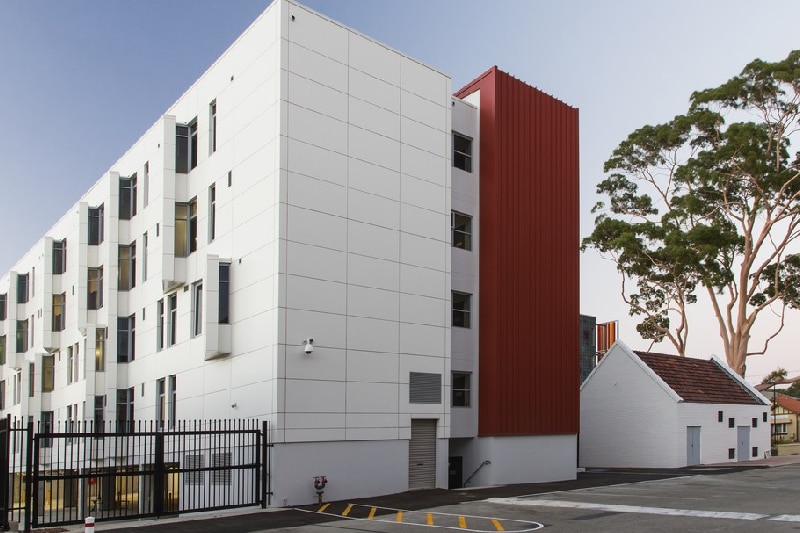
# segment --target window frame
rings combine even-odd
[[[472,372],[458,371],[452,371],[451,392],[451,407],[466,408],[472,407],[471,402],[472,380]],[[459,387],[456,386],[457,378],[465,378],[465,384]],[[462,398],[457,402],[457,396]]]
[[[99,245],[103,243],[104,239],[104,204],[101,204],[96,207],[89,207],[88,212],[88,245]]]
[[[452,129],[452,163],[453,167],[457,168],[469,173],[472,173],[473,164],[472,164],[474,139],[471,137],[463,134]],[[462,147],[458,147],[457,138],[467,142],[467,145]]]
[[[119,177],[119,194],[118,205],[119,211],[118,216],[120,220],[130,220],[137,215],[137,174],[133,173],[130,177]]]
[[[174,346],[177,342],[177,293],[172,293],[167,298],[167,347]]]
[[[472,216],[452,209],[451,214],[451,243],[453,247],[467,251],[471,251],[473,235],[472,230]],[[464,220],[466,228],[464,229],[460,229],[461,224],[457,224],[460,218]],[[464,245],[458,245],[462,243]]]
[[[103,308],[103,266],[98,267],[88,267],[87,280],[87,310],[98,310]]]
[[[59,240],[53,240],[52,245],[52,275],[60,275],[66,273],[67,269],[67,238]]]
[[[66,316],[66,292],[52,295],[52,332],[58,332],[65,330]]]
[[[454,290],[451,291],[452,309],[451,326],[467,329],[471,329],[472,294]],[[458,295],[458,301],[462,303],[461,307],[456,308]]]
[[[135,341],[136,321],[135,314],[125,317],[117,317],[117,363],[128,363],[135,360]]]
[[[118,291],[129,291],[136,287],[136,241],[126,245],[118,244]]]
[[[193,284],[192,289],[192,337],[196,337],[203,334],[203,283],[202,280]]]

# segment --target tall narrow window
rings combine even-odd
[[[129,388],[125,389],[117,389],[117,422],[119,425],[118,431],[124,432],[133,431],[134,419],[134,388]]]
[[[198,161],[198,128],[197,121],[195,118],[189,125],[189,166],[190,170],[196,168]]]
[[[78,381],[79,377],[79,364],[81,359],[80,356],[80,343],[76,343],[74,346],[74,357],[71,362],[72,368],[73,382]]]
[[[472,229],[471,225],[472,221],[472,217],[468,215],[452,210],[451,215],[452,243],[452,247],[468,250],[472,250]]]
[[[176,375],[170,375],[168,378],[169,393],[168,408],[169,427],[174,428],[177,420],[176,415],[176,402],[177,398],[176,394]]]
[[[94,431],[97,433],[102,433],[105,428],[105,417],[106,395],[98,395],[94,397]]]
[[[457,132],[453,132],[453,166],[467,172],[472,172],[472,139]]]
[[[122,220],[129,220],[135,216],[137,212],[137,176],[135,173],[130,177],[119,177],[119,218]]]
[[[35,363],[29,363],[29,374],[28,393],[28,397],[35,397]]]
[[[53,258],[52,270],[54,275],[57,274],[62,274],[66,272],[67,244],[66,238],[62,240],[54,240],[52,246]]]
[[[230,290],[230,263],[219,263],[219,287],[218,300],[219,304],[218,317],[218,322],[221,324],[228,324],[230,319],[229,316]]]
[[[217,148],[217,106],[216,99],[210,103],[209,108],[209,138],[210,146],[209,153],[214,153]]]
[[[471,296],[470,294],[452,291],[452,326],[456,327],[471,328]]]
[[[176,125],[176,173],[188,173],[189,149],[189,128],[185,125]]]
[[[144,163],[143,184],[143,208],[147,207],[149,203],[150,176],[149,173],[149,161]]]
[[[36,267],[34,266],[31,271],[30,282],[30,294],[31,296],[35,296],[36,292],[35,287],[36,289]]]
[[[95,371],[100,372],[105,371],[106,349],[106,328],[97,328],[95,331]]]
[[[192,317],[193,321],[192,332],[192,336],[198,336],[202,334],[203,328],[203,287],[202,283],[195,283],[193,288],[192,309]]]
[[[465,372],[452,372],[452,407],[471,407],[471,373]]]
[[[164,300],[160,299],[157,303],[157,350],[159,351],[164,348],[164,334],[165,330],[164,326],[165,322],[165,315]]]
[[[143,282],[147,280],[148,254],[148,236],[147,232],[144,232],[142,240],[143,244],[142,259],[142,280]]]
[[[7,381],[4,380],[0,381],[0,410],[4,410],[6,407],[6,382]]]
[[[167,413],[166,410],[166,382],[164,378],[156,380],[156,402],[155,415],[157,427],[163,428]]]
[[[17,303],[24,303],[28,302],[29,298],[29,273],[18,275],[17,280]]]
[[[41,388],[42,392],[52,392],[54,388],[55,378],[55,355],[46,355],[42,357],[42,377]]]
[[[169,311],[168,318],[168,330],[167,343],[169,347],[176,343],[177,335],[177,294],[173,293],[168,298]]]
[[[21,371],[17,371],[14,376],[13,402],[15,406],[21,403],[22,381],[21,382],[22,373]]]
[[[208,238],[209,242],[213,242],[215,238],[216,228],[216,188],[214,183],[209,188],[209,205],[208,226],[209,232]]]
[[[7,316],[7,293],[2,293],[4,294],[0,294],[0,320],[6,320]]]
[[[186,257],[197,249],[197,203],[195,197],[190,203],[175,203],[175,255],[178,257]]]
[[[63,331],[65,327],[66,293],[54,294],[52,297],[52,329],[54,332]]]
[[[16,353],[23,353],[27,352],[28,348],[28,320],[17,320],[16,327]]]
[[[69,346],[67,349],[67,383],[70,384],[76,381],[77,377],[74,371],[74,362],[76,358],[76,354],[74,352],[73,346]]]
[[[135,314],[128,317],[119,317],[117,320],[118,329],[117,330],[117,359],[119,363],[126,363],[135,360]]]
[[[5,365],[7,357],[6,352],[6,339],[7,339],[6,335],[2,335],[1,337],[0,335],[0,365]]]
[[[88,294],[87,303],[88,309],[93,310],[101,309],[103,306],[103,266],[95,268],[88,268],[88,283],[87,288]]]
[[[104,206],[101,204],[100,206],[93,208],[89,207],[89,245],[98,245],[102,243],[104,239]]]
[[[48,434],[52,434],[53,430],[53,411],[42,411],[40,418],[40,433]],[[52,438],[47,438],[40,440],[42,447],[47,448],[52,447]]]
[[[119,245],[118,249],[119,257],[118,280],[118,286],[119,290],[126,291],[135,287],[136,283],[136,243],[134,242],[129,245]]]

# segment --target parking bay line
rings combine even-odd
[[[715,511],[707,511],[653,507],[589,503],[585,502],[576,502],[557,500],[538,499],[532,500],[525,500],[514,498],[489,498],[489,502],[493,503],[522,506],[558,507],[563,508],[585,509],[621,513],[653,514],[658,515],[712,518],[719,518],[739,520],[759,520],[770,517],[770,515],[751,513]]]

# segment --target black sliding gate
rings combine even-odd
[[[63,427],[38,427],[35,432],[33,422],[24,423],[0,418],[0,506],[0,527],[7,530],[13,521],[28,532],[31,528],[82,523],[87,516],[94,516],[97,521],[131,519],[259,505],[266,508],[271,494],[269,466],[271,445],[268,440],[268,425],[254,420],[229,420],[182,422],[171,428],[161,428],[153,422],[103,428],[98,432],[90,423],[68,423]]]

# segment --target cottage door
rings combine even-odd
[[[687,426],[687,466],[698,465],[701,461],[700,446],[701,426]]]
[[[737,461],[748,461],[750,458],[750,426],[738,426],[737,429],[738,440],[737,449]]]

